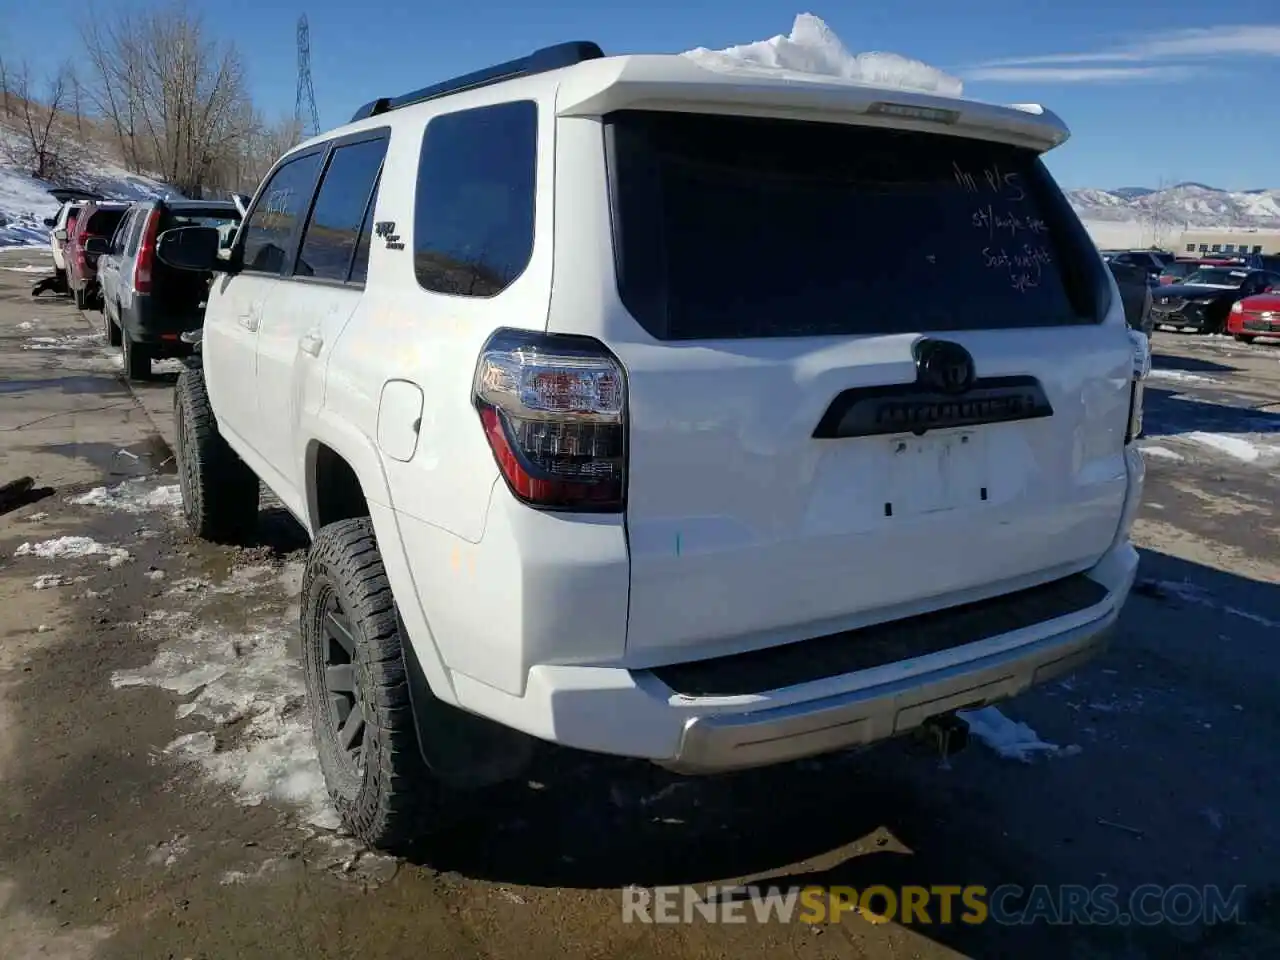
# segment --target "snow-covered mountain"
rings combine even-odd
[[[1163,224],[1173,228],[1191,227],[1241,227],[1280,228],[1280,188],[1233,192],[1221,190],[1200,183],[1181,183],[1170,187],[1157,190],[1135,187],[1106,190],[1090,188],[1068,191],[1068,197],[1079,215],[1087,221],[1131,221]]]

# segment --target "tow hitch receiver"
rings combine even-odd
[[[921,735],[928,739],[944,761],[965,748],[969,741],[969,725],[953,712],[927,717],[920,728]]]

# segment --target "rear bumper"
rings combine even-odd
[[[661,764],[679,773],[700,774],[767,765],[880,741],[912,730],[931,717],[960,709],[971,708],[1011,698],[1034,685],[1074,669],[1102,650],[1120,608],[1114,607],[1098,619],[1008,651],[931,670],[925,674],[898,680],[891,679],[837,696],[735,716],[697,715],[686,724],[676,756]]]
[[[1003,700],[1082,664],[1102,650],[1129,593],[1138,567],[1138,553],[1124,534],[1087,576],[1103,588],[1102,599],[1087,609],[935,653],[757,694],[725,696],[689,696],[675,692],[650,671],[571,665],[539,665],[531,668],[523,697],[514,697],[455,671],[453,679],[459,706],[543,739],[584,750],[648,759],[679,773],[706,774],[763,766],[876,742],[905,733],[935,715]]]
[[[1259,314],[1245,313],[1243,314],[1229,314],[1227,326],[1227,332],[1233,334],[1265,336],[1280,336],[1280,312],[1269,318],[1264,318]]]
[[[122,306],[121,322],[124,328],[135,342],[159,347],[175,356],[186,355],[191,352],[191,347],[179,340],[182,333],[201,328],[203,316],[200,312],[184,311],[167,312],[149,295],[135,293],[128,307]]]

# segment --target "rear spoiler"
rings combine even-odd
[[[1027,147],[1042,153],[1061,145],[1070,137],[1070,130],[1056,114],[1038,104],[998,105],[907,89],[897,89],[834,79],[795,80],[750,72],[710,70],[681,55],[635,55],[598,59],[581,63],[565,71],[557,93],[556,112],[561,117],[598,116],[622,109],[696,111],[790,119],[806,119],[942,133]]]

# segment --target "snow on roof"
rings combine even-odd
[[[851,53],[822,19],[808,12],[796,15],[791,34],[714,51],[700,46],[683,54],[705,68],[728,73],[762,75],[788,80],[829,82],[833,79],[862,84],[916,91],[958,98],[963,94],[963,81],[927,64],[895,53],[881,52]]]

